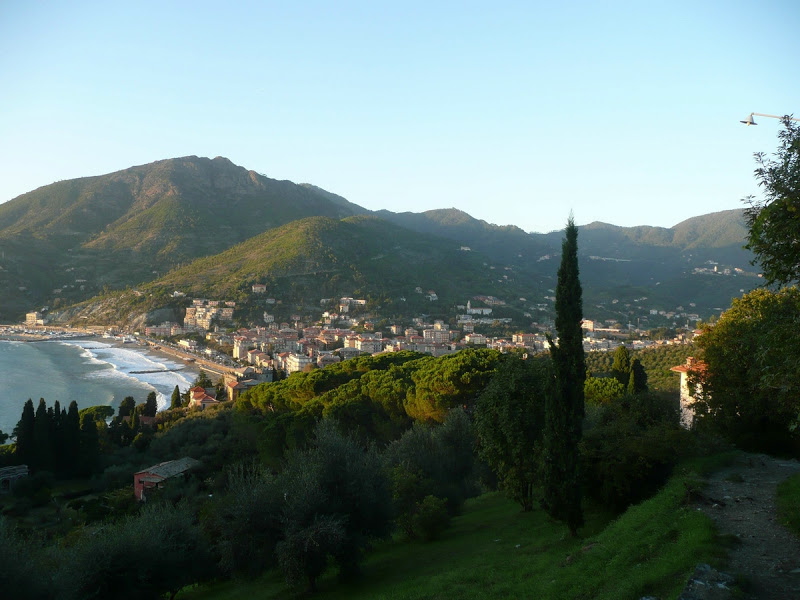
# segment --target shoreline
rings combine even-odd
[[[116,339],[101,337],[98,333],[85,330],[50,328],[52,334],[27,331],[15,331],[13,327],[5,326],[7,329],[0,331],[0,341],[34,342],[47,341],[64,341],[96,338],[99,342],[111,345],[116,347],[143,350],[174,361],[178,360],[183,367],[181,371],[192,373],[195,379],[201,369],[212,378],[222,378],[231,373],[231,369],[187,352],[164,346],[158,342],[142,339],[138,340],[134,343],[124,343]],[[191,358],[191,362],[186,361]]]

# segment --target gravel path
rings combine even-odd
[[[799,461],[778,459],[760,454],[744,454],[733,464],[709,476],[698,507],[714,520],[721,534],[735,535],[739,540],[730,551],[730,559],[726,570],[742,582],[745,598],[764,600],[800,600],[800,540],[778,523],[775,496],[777,484],[800,470]]]

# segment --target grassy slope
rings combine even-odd
[[[777,492],[777,502],[780,522],[792,531],[796,535],[800,538],[800,474],[791,477],[782,482],[778,487]]]
[[[465,511],[439,541],[426,544],[418,542],[388,542],[379,546],[365,561],[363,577],[354,584],[338,584],[333,574],[322,580],[318,597],[326,599],[352,598],[391,599],[456,598],[460,600],[489,598],[588,599],[639,598],[648,594],[670,599],[677,596],[697,563],[713,561],[720,557],[712,523],[699,512],[683,506],[687,488],[694,480],[693,474],[676,475],[657,496],[631,509],[607,525],[602,513],[589,512],[583,538],[569,539],[563,525],[553,522],[540,511],[521,513],[518,506],[498,494],[488,494],[468,502]],[[256,581],[223,584],[182,594],[180,598],[191,600],[273,599],[303,597],[302,590],[288,591],[277,572]]]

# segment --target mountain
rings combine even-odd
[[[531,298],[534,305],[544,305],[553,288],[563,233],[530,234],[514,226],[493,225],[454,208],[415,213],[367,210],[317,186],[270,179],[221,158],[182,157],[134,167],[106,175],[60,182],[37,189],[0,206],[0,283],[4,291],[0,319],[18,319],[28,311],[46,304],[53,310],[106,291],[161,281],[161,293],[168,286],[227,294],[246,289],[247,282],[262,279],[277,282],[299,306],[326,292],[409,298],[408,283],[462,303],[471,289],[479,294]],[[698,277],[714,264],[737,275],[749,270],[750,254],[741,249],[747,234],[741,209],[692,218],[673,227],[621,227],[599,222],[579,228],[579,256],[586,304],[611,313],[643,296],[663,307],[695,303],[698,313],[729,304],[731,296],[753,286],[755,281]]]
[[[337,219],[364,212],[361,208],[318,188],[270,179],[236,165],[223,157],[212,159],[191,156],[155,162],[100,176],[53,183],[0,205],[0,283],[9,290],[2,307],[2,317],[14,316],[59,296],[64,301],[81,299],[106,287],[119,287],[136,284],[196,258],[217,253],[269,229],[307,216],[324,216]]]

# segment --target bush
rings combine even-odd
[[[454,409],[449,412],[442,425],[425,425],[417,423],[398,440],[389,445],[384,452],[384,462],[390,470],[400,467],[410,474],[431,483],[418,491],[414,501],[420,501],[430,493],[447,500],[448,510],[451,514],[457,514],[466,498],[476,495],[478,491],[474,476],[474,436],[469,418],[462,409]],[[399,492],[395,488],[394,495]]]
[[[450,524],[450,516],[447,511],[446,501],[429,494],[418,504],[412,520],[412,530],[415,536],[421,537],[424,541],[431,541],[439,538],[442,532],[446,530]]]
[[[17,534],[8,520],[0,515],[0,591],[4,598],[13,598],[17,600],[36,600],[48,597],[46,588],[47,578],[38,569],[40,554],[40,548],[30,541],[23,538]]]
[[[602,407],[597,424],[585,431],[581,447],[583,476],[586,495],[593,498],[612,510],[619,511],[652,495],[667,479],[674,465],[681,456],[681,450],[687,451],[689,433],[681,429],[677,423],[677,411],[663,398],[650,394],[626,397],[607,407]]]
[[[55,584],[59,598],[88,600],[105,598],[126,599],[161,599],[166,592],[176,592],[185,585],[213,577],[214,571],[208,547],[198,527],[193,523],[191,515],[184,511],[168,506],[149,506],[138,515],[109,524],[89,535],[85,535],[71,548],[64,550],[62,556],[56,556],[60,565]]]
[[[275,564],[275,547],[281,537],[281,515],[283,496],[271,475],[262,467],[254,463],[249,465],[238,465],[228,470],[228,491],[220,496],[203,511],[203,523],[207,530],[210,538],[215,540],[215,549],[218,556],[220,569],[227,574],[258,575],[268,567]]]
[[[286,469],[279,479],[279,488],[283,493],[282,527],[283,541],[277,547],[278,559],[289,582],[298,582],[298,568],[307,578],[313,589],[317,577],[331,556],[339,567],[340,576],[347,577],[357,572],[364,551],[371,539],[389,536],[391,522],[391,498],[388,485],[379,456],[372,448],[363,449],[353,438],[342,435],[334,421],[322,420],[315,429],[315,439],[307,450],[290,454]]]

